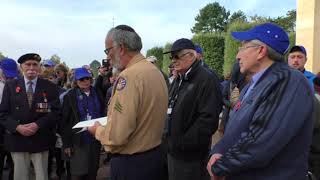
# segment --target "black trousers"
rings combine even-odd
[[[179,159],[177,159],[169,154],[168,153],[167,159],[168,157],[168,162],[169,180],[210,180],[210,176],[208,172],[207,171],[206,167],[208,160],[209,159],[205,158],[201,160],[187,161]]]
[[[162,180],[161,176],[163,172],[163,157],[160,146],[146,152],[130,155],[114,155],[111,159],[110,164],[111,162],[111,180]]]

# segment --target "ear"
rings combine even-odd
[[[261,47],[259,49],[258,59],[262,59],[263,57],[267,56],[267,47],[265,45],[261,45]]]
[[[125,55],[126,51],[126,50],[125,46],[121,43],[119,46],[120,50],[120,55],[123,55],[121,56]]]

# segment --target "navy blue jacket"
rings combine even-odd
[[[222,158],[215,163],[212,167],[212,171],[219,176],[226,176],[226,180],[285,180],[289,179],[298,180],[306,179],[309,147],[311,140],[313,121],[312,117],[313,107],[313,94],[307,81],[301,73],[288,67],[287,63],[275,62],[272,66],[268,68],[256,85],[242,103],[235,107],[227,124],[224,136],[213,148],[211,154],[218,153],[222,154]],[[239,96],[241,100],[248,87],[247,85]]]
[[[55,140],[56,127],[59,116],[60,107],[58,91],[58,87],[54,84],[46,80],[38,78],[33,97],[32,107],[30,109],[27,98],[24,79],[22,78],[12,80],[6,82],[3,93],[3,98],[0,107],[0,122],[6,129],[4,139],[5,147],[11,152],[40,152],[48,150],[50,148],[54,147],[56,138]],[[20,124],[26,124],[34,122],[39,126],[39,130],[34,135],[26,137],[16,131],[16,127]],[[40,102],[42,104],[48,103],[49,109],[40,109]]]

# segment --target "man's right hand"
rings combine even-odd
[[[207,165],[207,170],[211,177],[211,180],[222,180],[225,178],[223,177],[219,177],[217,176],[213,173],[211,168],[214,163],[219,159],[220,159],[222,155],[220,154],[213,154],[210,159]]]
[[[21,135],[26,136],[31,136],[35,134],[35,132],[29,127],[25,125],[21,124],[17,126],[16,131],[20,133]]]

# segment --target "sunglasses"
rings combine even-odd
[[[177,59],[177,60],[182,58],[184,56],[188,54],[190,54],[190,52],[188,52],[186,53],[179,56],[180,55],[176,54],[172,56],[170,56],[170,58],[171,60],[176,59]]]
[[[84,77],[84,78],[79,79],[79,81],[86,81],[92,79],[88,77]]]

